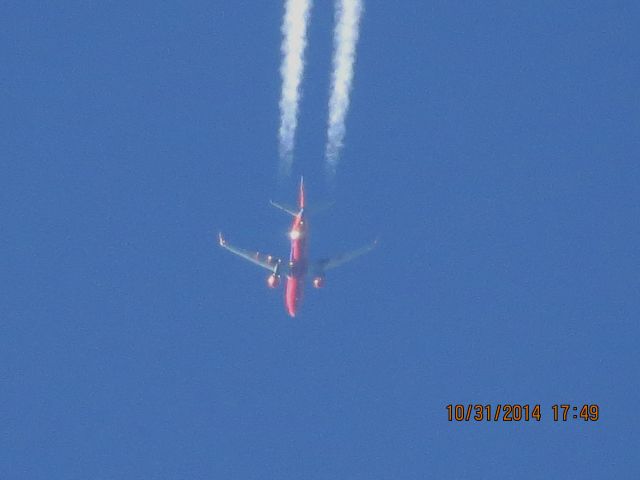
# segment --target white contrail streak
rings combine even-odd
[[[306,36],[307,26],[311,4],[311,0],[286,0],[285,13],[282,26],[283,39],[281,49],[283,57],[280,71],[282,78],[282,91],[279,105],[280,109],[279,148],[281,173],[286,174],[290,173],[293,157],[292,158],[300,95],[300,85],[302,78],[304,66],[304,52],[306,45]]]
[[[331,90],[329,104],[328,134],[325,156],[329,174],[334,174],[336,169],[340,150],[343,144],[345,133],[345,119],[349,104],[349,96],[352,84],[356,45],[358,40],[359,32],[359,22],[363,7],[361,0],[335,0],[335,12],[336,23],[334,35],[333,72],[331,82]]]

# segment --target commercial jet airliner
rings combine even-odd
[[[351,252],[332,258],[318,260],[313,262],[309,261],[307,253],[308,221],[305,212],[305,199],[303,178],[300,181],[298,202],[297,209],[271,201],[272,205],[286,212],[294,217],[289,234],[291,245],[289,261],[285,262],[280,258],[242,249],[229,244],[219,232],[219,243],[221,247],[271,272],[267,279],[267,285],[271,288],[276,288],[280,282],[280,278],[283,272],[286,276],[285,297],[286,310],[291,317],[295,317],[301,305],[306,274],[312,275],[312,285],[316,288],[322,288],[325,283],[326,272],[372,250],[376,246],[377,240]]]

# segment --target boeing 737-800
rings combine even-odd
[[[326,272],[370,251],[376,245],[376,241],[351,252],[335,257],[312,262],[308,260],[307,248],[308,232],[308,222],[305,210],[305,197],[303,180],[301,177],[299,189],[298,205],[296,209],[271,201],[272,205],[293,216],[293,220],[289,234],[291,248],[288,262],[283,262],[282,258],[241,249],[228,243],[220,232],[219,237],[219,243],[221,247],[269,271],[271,275],[267,276],[267,283],[270,288],[276,288],[279,284],[282,273],[286,276],[285,297],[286,310],[291,317],[295,317],[301,305],[303,294],[305,278],[308,273],[312,278],[312,285],[316,288],[322,288],[325,283]]]

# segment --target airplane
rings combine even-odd
[[[290,230],[288,234],[291,244],[290,253],[288,262],[284,262],[281,258],[239,248],[229,244],[222,234],[218,234],[219,246],[271,272],[267,279],[268,287],[274,289],[279,285],[281,276],[284,272],[286,277],[285,296],[285,304],[287,312],[291,317],[295,317],[301,305],[306,274],[312,275],[312,285],[317,289],[324,287],[326,272],[372,250],[377,245],[377,240],[358,249],[336,257],[323,259],[313,262],[309,261],[307,252],[308,224],[305,207],[304,181],[301,176],[299,188],[298,204],[296,208],[270,201],[271,205],[294,217]]]

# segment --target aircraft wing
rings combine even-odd
[[[323,274],[328,270],[335,268],[372,250],[377,244],[377,239],[371,243],[350,252],[334,257],[320,260],[314,263],[313,270],[315,274]]]
[[[273,256],[247,250],[230,245],[220,232],[219,235],[219,243],[221,247],[251,262],[276,274],[277,274],[281,263],[281,259]]]

